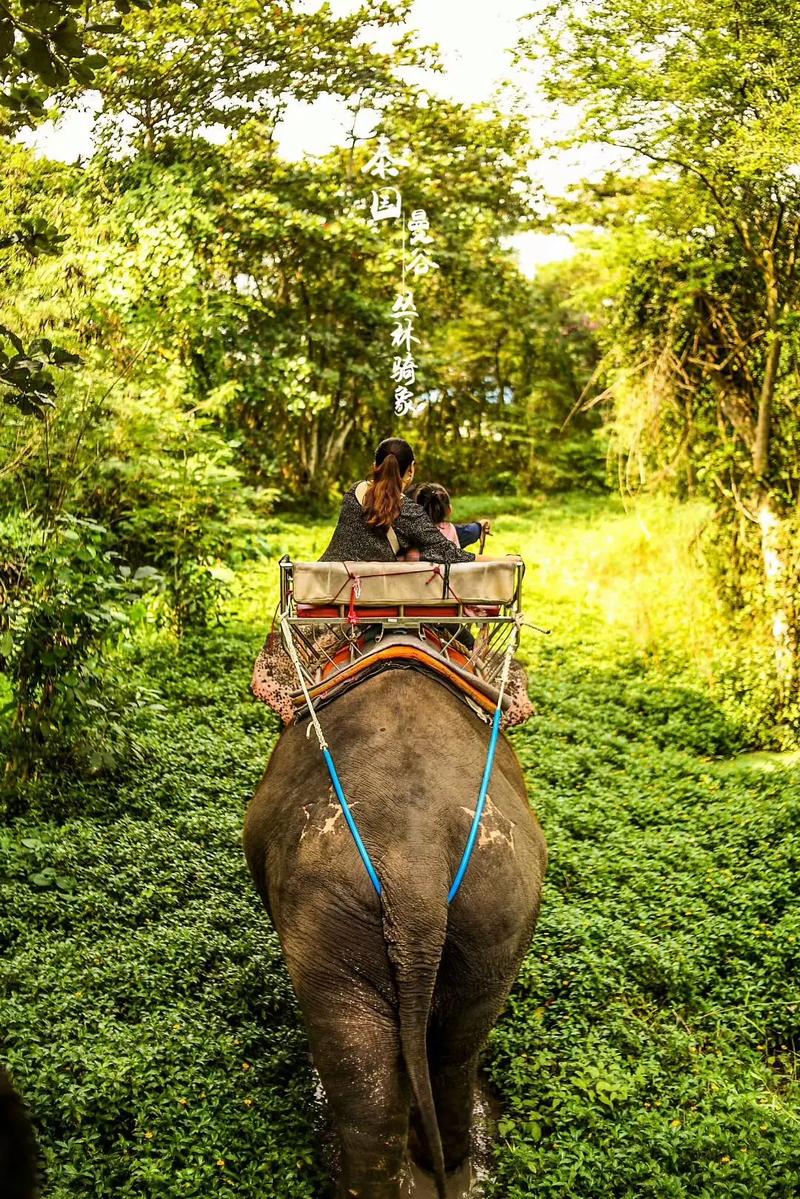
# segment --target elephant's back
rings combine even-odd
[[[358,828],[377,870],[393,880],[423,868],[441,876],[441,885],[450,886],[465,846],[480,787],[489,741],[489,729],[467,706],[436,681],[415,671],[391,670],[371,679],[320,711],[320,719]],[[335,894],[349,887],[364,913],[380,910],[338,802],[315,738],[306,738],[306,726],[293,726],[283,733],[248,812],[244,846],[259,889],[329,887]],[[504,894],[525,907],[539,889],[544,869],[544,838],[527,800],[523,775],[510,743],[500,740],[486,806],[471,863],[451,915],[457,926],[460,911],[486,903],[489,895]]]

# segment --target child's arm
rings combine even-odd
[[[462,549],[480,540],[481,528],[480,522],[471,522],[466,524],[460,524],[456,523],[455,527],[459,542]]]
[[[462,549],[480,540],[482,535],[484,524],[486,527],[486,533],[490,531],[490,521],[476,521],[465,524],[455,524],[456,532],[459,540],[459,544]]]

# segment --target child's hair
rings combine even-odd
[[[434,483],[420,485],[416,492],[414,499],[426,512],[434,524],[439,525],[447,520],[451,512],[451,504],[448,492],[442,485]]]

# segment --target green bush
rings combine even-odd
[[[10,697],[7,708],[12,714],[6,742],[6,785],[11,788],[45,763],[66,765],[72,762],[94,770],[114,762],[115,744],[125,739],[119,704],[103,666],[104,654],[146,616],[141,594],[156,571],[143,566],[133,576],[110,549],[107,530],[95,522],[63,514],[51,529],[34,521],[7,521],[0,529],[0,560],[6,601],[0,614],[0,666],[10,683]]]
[[[512,736],[549,843],[550,861],[539,928],[506,1010],[491,1038],[484,1065],[502,1104],[487,1195],[500,1199],[569,1194],[577,1199],[793,1199],[800,1191],[800,1154],[797,1136],[800,937],[800,777],[769,759],[713,761],[747,743],[748,730],[677,647],[688,633],[662,575],[663,621],[654,640],[641,644],[638,602],[647,597],[650,553],[664,564],[669,543],[650,512],[648,545],[636,559],[630,517],[583,498],[560,506],[517,499],[498,517],[496,547],[509,550],[526,538],[528,612],[554,626],[552,637],[524,635],[538,717]],[[262,530],[272,557],[241,573],[228,626],[190,634],[178,645],[164,633],[129,643],[122,658],[130,686],[149,686],[162,709],[125,710],[122,719],[137,745],[136,762],[122,761],[114,778],[53,773],[28,784],[29,813],[0,831],[0,1047],[36,1116],[52,1199],[200,1196],[318,1199],[327,1193],[327,1143],[300,1019],[276,942],[245,870],[240,839],[244,810],[277,735],[277,720],[248,696],[250,669],[275,603],[275,560],[289,548],[309,557],[324,545],[328,526],[294,526],[272,518]],[[602,556],[626,544],[643,592],[621,608]],[[489,501],[464,501],[465,512],[483,513]],[[697,599],[697,581],[684,595],[684,613]]]

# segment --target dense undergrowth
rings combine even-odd
[[[502,1102],[491,1196],[563,1195],[608,1199],[788,1199],[800,1193],[800,1114],[796,1056],[800,994],[800,777],[791,769],[731,769],[726,761],[739,750],[772,744],[772,734],[749,718],[748,690],[730,664],[735,650],[713,638],[719,617],[701,569],[685,551],[702,513],[654,506],[629,515],[600,502],[503,501],[494,548],[521,546],[529,560],[526,606],[531,619],[554,628],[550,638],[528,632],[525,644],[539,717],[513,735],[551,851],[546,897],[534,945],[486,1054],[486,1067]],[[239,841],[243,813],[277,733],[277,722],[248,696],[249,668],[274,604],[274,561],[285,551],[310,555],[323,547],[327,529],[275,523],[264,531],[272,558],[241,578],[224,625],[178,644],[155,633],[127,650],[119,669],[157,694],[159,705],[130,713],[131,755],[97,778],[46,777],[28,785],[27,814],[0,830],[0,1048],[34,1111],[51,1199],[204,1196],[315,1199],[326,1191],[320,1125],[302,1028],[274,938],[246,875]],[[487,507],[474,500],[463,515]]]

